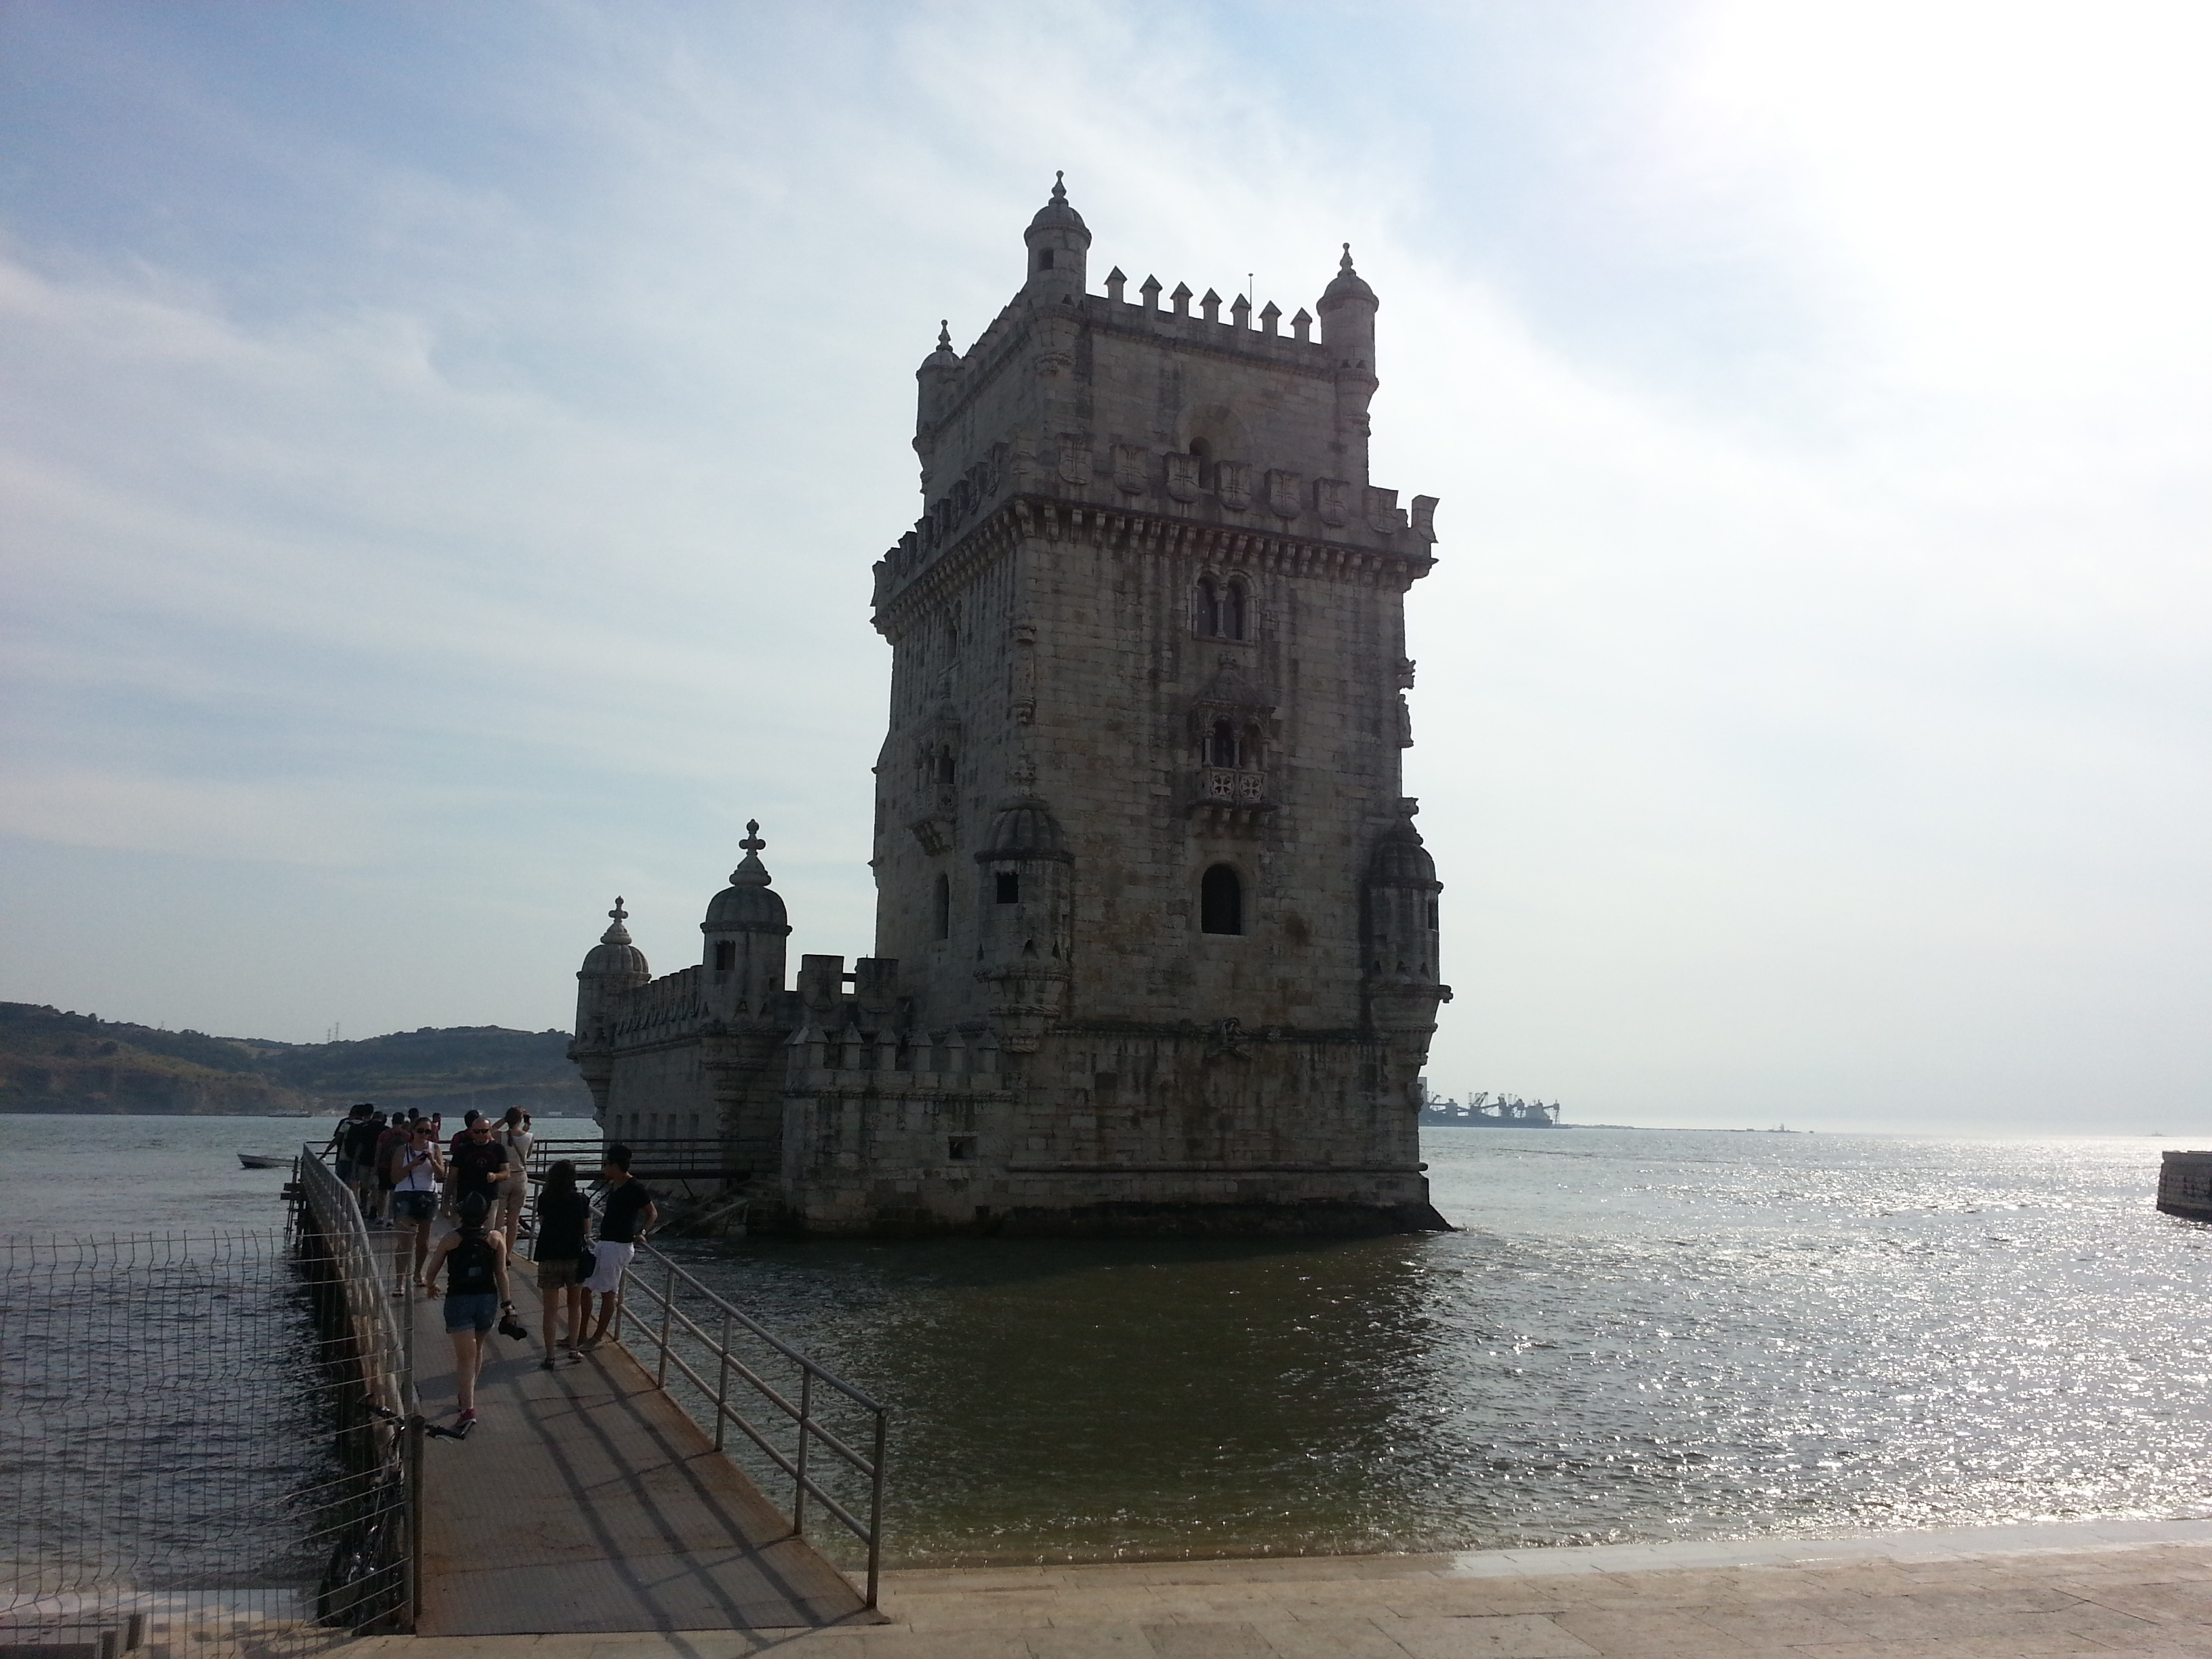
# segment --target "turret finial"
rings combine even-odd
[[[617,924],[626,921],[628,915],[623,896],[617,896],[615,903],[615,908],[606,914]]]
[[[747,837],[739,842],[740,848],[749,853],[757,853],[764,849],[767,843],[759,836],[760,825],[758,820],[749,820],[746,825]]]
[[[628,914],[623,898],[617,896],[614,908],[607,913],[611,920],[611,927],[602,934],[601,945],[628,945],[632,941],[624,925]]]
[[[1052,199],[1055,201],[1066,201],[1066,194],[1064,184],[1064,171],[1055,170],[1055,184],[1051,193]]]
[[[941,319],[940,331],[937,344],[939,349],[950,349],[951,343],[949,331],[949,319]]]
[[[1353,262],[1348,241],[1342,244],[1343,252],[1340,263],[1340,270],[1349,271],[1353,270]]]

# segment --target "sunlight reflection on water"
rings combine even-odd
[[[2212,1234],[2154,1212],[2158,1141],[1967,1140],[1653,1132],[1436,1130],[1425,1137],[1438,1206],[1467,1231],[1449,1235],[1319,1244],[1036,1241],[690,1245],[685,1257],[896,1409],[894,1554],[907,1562],[1450,1547],[2204,1513],[2206,1343],[2196,1316]]]

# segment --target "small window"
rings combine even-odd
[[[949,796],[955,793],[957,787],[957,761],[953,752],[949,747],[940,750],[936,758],[934,769],[937,786],[941,793]]]
[[[1048,247],[1038,250],[1036,269],[1040,271],[1049,270],[1054,267],[1054,250]]]
[[[971,1135],[954,1135],[948,1138],[948,1160],[952,1161],[973,1161],[976,1157],[977,1137]]]
[[[948,876],[941,872],[935,878],[933,894],[933,937],[939,939],[949,939],[950,933],[950,884]]]
[[[1200,897],[1201,930],[1208,934],[1239,935],[1244,932],[1240,878],[1235,869],[1226,865],[1216,865],[1207,869],[1202,879]]]
[[[1199,459],[1199,484],[1201,489],[1212,488],[1216,481],[1213,464],[1213,447],[1208,440],[1201,437],[1192,439],[1188,453]]]
[[[1211,578],[1201,578],[1197,586],[1194,600],[1194,629],[1200,636],[1216,637],[1220,631],[1221,614],[1218,592]]]
[[[1241,641],[1247,637],[1248,595],[1243,583],[1232,581],[1227,585],[1221,597],[1219,610],[1219,635],[1223,637]]]
[[[1000,904],[1012,904],[1020,902],[1020,878],[1018,872],[1001,872],[995,874],[995,902]]]
[[[1439,917],[1437,902],[1432,899],[1426,903],[1426,920],[1428,930],[1433,932],[1439,928]]]
[[[730,940],[720,940],[715,942],[714,948],[714,969],[717,972],[727,973],[736,967],[736,949],[734,942]]]

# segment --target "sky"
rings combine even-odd
[[[1445,885],[1445,1008],[1431,1086],[1555,1100],[1578,1121],[1917,1131],[2212,1133],[2212,15],[2197,5],[1547,0],[1429,4],[252,3],[7,0],[0,32],[0,999],[291,1042],[433,1025],[567,1026],[577,964],[618,891],[658,971],[695,957],[697,920],[757,816],[801,952],[871,949],[868,825],[889,657],[866,622],[871,565],[916,515],[912,375],[944,317],[964,346],[1021,282],[1021,232],[1060,168],[1093,232],[1092,266],[1310,307],[1347,240],[1379,297],[1374,478],[1438,497],[1439,566],[1409,596],[1416,737],[1407,778]]]

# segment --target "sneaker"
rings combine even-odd
[[[455,1426],[465,1431],[474,1425],[477,1419],[477,1412],[474,1407],[461,1411],[457,1416]]]

